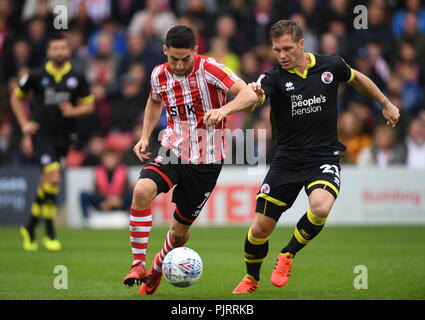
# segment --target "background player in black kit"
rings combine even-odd
[[[61,244],[56,238],[54,230],[53,221],[57,213],[56,198],[59,191],[61,176],[59,159],[67,154],[71,142],[71,137],[75,132],[75,118],[89,114],[94,111],[94,98],[90,93],[89,87],[84,75],[74,70],[70,62],[71,49],[67,39],[61,33],[50,37],[46,54],[49,60],[43,65],[30,71],[28,75],[23,76],[11,97],[11,105],[22,131],[23,135],[32,136],[34,150],[42,168],[42,174],[37,191],[36,199],[32,205],[30,219],[25,227],[21,227],[20,231],[24,241],[23,246],[26,251],[35,251],[38,247],[34,235],[34,230],[40,218],[44,218],[46,225],[46,236],[42,238],[44,246],[49,250],[56,251],[61,249]],[[29,94],[32,94],[30,101],[30,118],[27,117],[22,100],[29,98]]]
[[[280,288],[288,282],[293,257],[321,231],[340,189],[339,160],[343,155],[345,148],[337,139],[337,89],[340,82],[350,83],[356,90],[380,103],[388,125],[395,126],[399,118],[399,111],[367,76],[349,67],[339,55],[324,56],[304,52],[304,43],[302,29],[295,21],[282,20],[271,26],[270,37],[278,62],[272,69],[260,76],[257,82],[249,85],[257,94],[260,106],[266,97],[270,97],[271,112],[270,118],[277,143],[277,151],[257,197],[256,214],[245,240],[245,257],[247,274],[232,293],[247,293],[257,290],[260,277],[260,267],[268,251],[268,239],[275,227],[282,213],[291,207],[303,186],[308,196],[309,208],[297,223],[293,236],[287,245],[281,250],[271,277],[272,284]],[[218,122],[228,114],[219,108],[211,118]]]

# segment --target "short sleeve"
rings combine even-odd
[[[266,97],[269,97],[274,94],[276,86],[275,83],[274,78],[270,71],[268,71],[263,74],[261,74],[257,81],[258,81],[261,83],[261,87],[264,91]]]
[[[78,96],[80,100],[80,102],[85,103],[89,103],[94,101],[94,97],[90,92],[90,87],[85,77],[83,76],[81,76],[79,83],[78,92]]]
[[[18,97],[22,99],[26,97],[29,92],[34,89],[36,81],[35,80],[36,77],[33,71],[30,71],[30,72],[24,75],[20,78],[17,86],[15,89],[15,93]]]
[[[158,66],[152,71],[150,81],[150,83],[151,88],[150,93],[151,99],[157,101],[162,100],[162,97],[160,91],[160,86],[159,81],[158,74],[161,68],[162,67]]]
[[[223,64],[218,63],[214,58],[210,58],[205,61],[204,66],[207,82],[212,84],[220,88],[226,92],[228,92],[235,82],[242,80],[230,68]]]
[[[348,65],[342,57],[335,53],[334,57],[336,61],[336,71],[338,78],[340,82],[350,83],[353,80],[354,76],[354,72],[352,68]]]

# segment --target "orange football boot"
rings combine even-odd
[[[277,261],[275,267],[271,275],[271,281],[273,285],[277,287],[281,287],[283,286],[288,282],[290,274],[290,270],[292,262],[292,255],[289,253],[282,254],[282,253],[278,255]]]
[[[259,285],[259,281],[256,281],[252,276],[248,275],[246,275],[241,281],[237,287],[231,292],[235,294],[244,293],[250,293],[254,292],[258,289]]]
[[[147,282],[147,274],[146,267],[140,262],[138,262],[131,267],[129,272],[124,279],[123,282],[127,287],[132,287],[135,283],[139,285],[143,282]]]
[[[142,284],[142,285],[140,289],[140,294],[143,295],[152,295],[155,293],[159,286],[162,278],[162,272],[159,272],[154,269],[154,264],[157,258],[157,256],[161,253],[157,253],[155,257],[150,270],[148,274],[147,282]]]

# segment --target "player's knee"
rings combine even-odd
[[[323,203],[314,203],[310,205],[310,209],[313,214],[319,217],[327,217],[329,214],[331,208],[327,204]]]
[[[252,225],[251,228],[251,235],[255,238],[265,238],[269,237],[273,230],[274,226],[271,225],[267,223],[257,221],[257,222]]]
[[[61,182],[61,175],[59,170],[54,170],[43,174],[43,176],[42,180],[52,185],[59,185]]]
[[[187,228],[181,228],[172,225],[170,228],[170,235],[173,242],[173,243],[178,244],[184,243],[188,237],[188,230],[185,229]]]
[[[138,210],[140,210],[147,209],[150,205],[150,204],[155,197],[156,195],[156,188],[153,182],[152,183],[152,184],[146,181],[141,181],[144,179],[141,179],[136,185],[133,192],[133,199],[132,206]]]

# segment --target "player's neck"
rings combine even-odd
[[[65,61],[61,63],[56,63],[55,61],[51,60],[50,60],[51,62],[51,66],[56,70],[60,70],[64,68],[68,62],[69,61]]]
[[[312,62],[310,57],[307,53],[303,52],[303,55],[300,62],[299,66],[296,67],[296,68],[300,73],[304,73],[304,72],[308,65],[310,65]]]

